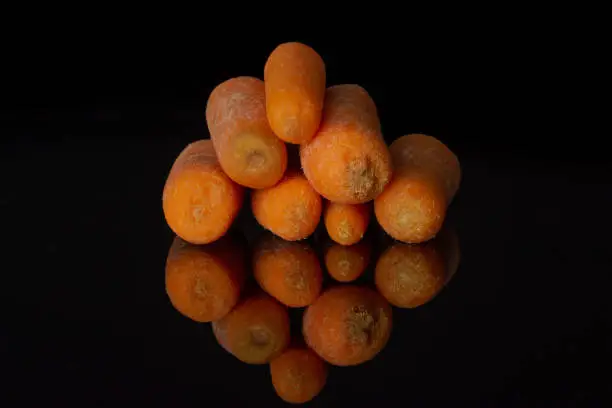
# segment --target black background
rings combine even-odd
[[[315,47],[327,64],[328,84],[358,83],[368,90],[377,104],[385,137],[389,142],[406,133],[421,132],[436,136],[456,152],[462,164],[464,182],[448,214],[458,232],[463,260],[453,281],[433,302],[415,310],[395,310],[395,329],[387,348],[375,360],[354,368],[332,368],[327,386],[312,406],[602,406],[609,386],[609,210],[612,203],[609,161],[597,135],[571,134],[568,140],[558,132],[572,117],[560,109],[571,82],[555,80],[559,65],[548,58],[559,43],[549,39],[520,41],[513,35],[447,35],[436,41],[432,32],[405,31],[390,39],[368,35],[269,36],[232,36],[205,29],[186,37],[144,33],[111,38],[108,33],[58,36],[41,35],[6,54],[2,116],[1,202],[6,239],[3,296],[6,305],[2,364],[9,375],[6,395],[25,403],[31,400],[48,404],[198,406],[282,405],[271,387],[267,366],[245,366],[217,346],[208,325],[195,324],[177,313],[166,298],[163,280],[165,258],[173,236],[163,219],[160,194],[172,161],[187,143],[208,136],[203,112],[208,94],[221,81],[240,74],[262,77],[266,57],[279,42],[299,40]]]

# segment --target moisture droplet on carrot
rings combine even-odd
[[[433,238],[442,226],[448,205],[453,198],[459,186],[461,174],[458,158],[441,142],[430,136],[414,134],[400,137],[391,144],[390,148],[395,171],[393,180],[375,200],[374,206],[376,217],[383,229],[395,239],[409,243],[420,243]]]
[[[322,270],[316,254],[306,242],[288,242],[269,234],[262,238],[259,244],[254,248],[253,263],[254,276],[261,288],[280,302],[290,307],[302,307],[310,304],[320,295],[322,284]]]
[[[225,234],[238,214],[242,204],[244,195],[243,188],[232,181],[223,171],[218,161],[211,140],[200,140],[190,144],[179,154],[172,167],[164,187],[162,200],[164,214],[168,225],[179,236],[189,242],[196,244],[204,244],[212,242]]]
[[[384,348],[390,336],[392,325],[392,310],[388,302],[377,292],[368,288],[350,285],[342,285],[330,289],[321,295],[305,312],[303,322],[303,333],[307,344],[321,357],[329,363],[340,366],[346,366],[360,364],[373,358]]]
[[[327,88],[322,122],[316,136],[309,142],[300,146],[301,163],[306,176],[316,191],[330,201],[348,204],[358,204],[372,200],[380,194],[392,176],[392,166],[390,154],[382,136],[379,120],[375,104],[367,92],[359,85],[338,85]]]
[[[290,169],[279,183],[272,187],[253,191],[251,197],[252,208],[254,216],[263,227],[286,240],[293,241],[306,238],[314,232],[320,220],[322,203],[321,198],[301,172],[297,170]]]
[[[167,257],[165,277],[166,292],[172,304],[177,311],[195,321],[202,322],[208,322],[222,318],[237,304],[244,283],[246,271],[244,261],[244,254],[240,254],[243,249],[237,240],[229,236],[225,236],[212,244],[202,245],[191,245],[177,236],[174,241]]]
[[[417,245],[410,244],[396,243],[391,246],[380,256],[375,269],[375,282],[378,290],[392,305],[403,308],[414,308],[422,305],[434,298],[443,287],[446,281],[446,263],[443,254],[436,247],[434,241]]]
[[[348,246],[333,243],[325,250],[325,264],[328,272],[332,278],[340,282],[350,282],[355,280],[361,276],[369,264],[372,246],[370,240],[366,239],[356,244]]]
[[[210,134],[221,165],[223,169],[231,179],[244,186],[258,189],[272,186],[278,182],[284,174],[287,164],[287,157],[285,145],[273,132],[267,120],[265,108],[265,88],[262,80],[251,77],[236,77],[223,82],[214,89],[209,97],[206,109],[206,119]]]
[[[267,363],[282,353],[289,344],[290,336],[290,324],[287,309],[267,294],[258,293],[243,300],[228,314],[223,318],[212,323],[213,332],[220,345],[228,352],[243,362],[251,364],[262,364]]]
[[[297,144],[305,143],[312,139],[320,124],[325,94],[325,65],[320,56],[310,47],[304,44],[296,42],[280,44],[270,55],[265,65],[264,74],[267,116],[271,127],[276,135],[285,142]]]
[[[328,202],[324,211],[324,220],[327,231],[332,240],[342,245],[351,245],[360,241],[368,228],[371,216],[371,207],[367,204],[343,204]]]
[[[315,353],[307,347],[294,347],[292,346],[270,363],[270,370],[272,383],[276,392],[280,398],[289,403],[304,403],[311,400],[319,394],[325,385],[327,378],[327,366],[323,360]]]

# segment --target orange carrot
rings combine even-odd
[[[287,171],[285,177],[276,185],[269,188],[253,191],[251,198],[253,214],[261,225],[275,234],[286,240],[293,241],[306,238],[314,232],[319,222],[321,214],[321,198],[301,172],[292,169]]]
[[[305,347],[294,347],[292,346],[270,363],[270,370],[272,382],[275,390],[281,399],[290,403],[304,403],[311,400],[321,392],[327,380],[327,366],[318,355],[311,350]]]
[[[373,199],[381,193],[391,177],[392,171],[391,157],[382,137],[376,106],[366,91],[358,85],[337,85],[327,89],[322,122],[318,132],[310,142],[301,145],[300,156],[305,175],[318,193],[333,202],[352,204],[364,203]]]
[[[165,284],[168,297],[177,311],[193,320],[200,322],[208,322],[222,318],[237,304],[245,278],[246,270],[241,246],[233,237],[225,236],[219,240],[209,245],[193,245],[186,242],[179,237],[175,238],[168,255],[166,265]]]
[[[239,184],[252,188],[263,188],[272,186],[280,180],[286,170],[287,160],[285,144],[275,135],[269,125],[265,110],[265,89],[263,81],[252,77],[238,77],[227,80],[216,87],[210,95],[206,109],[206,118],[210,134],[221,165],[229,177]]]
[[[409,243],[420,243],[433,238],[442,226],[447,208],[459,186],[461,173],[458,159],[445,145],[433,137],[416,134],[401,137],[392,143],[390,147],[395,170],[394,178],[381,195],[376,198],[374,205],[376,217],[385,231],[395,239]]]
[[[380,293],[393,305],[404,308],[412,308],[420,306],[432,300],[452,278],[459,265],[459,243],[455,231],[446,225],[433,240],[418,245],[400,243],[396,242],[384,251],[377,263],[375,271],[375,283]]]
[[[267,363],[282,353],[289,344],[290,336],[290,326],[288,314],[286,308],[266,294],[260,293],[248,297],[242,301],[228,314],[223,318],[212,323],[213,332],[220,345],[227,351],[243,362],[251,364],[260,364]]]
[[[303,333],[307,344],[321,357],[329,363],[340,366],[346,366],[359,364],[371,359],[383,349],[390,336],[392,324],[392,311],[390,306],[380,294],[368,288],[350,285],[344,285],[329,289],[318,298],[305,312],[303,322]]]
[[[232,181],[223,171],[219,164],[210,140],[200,140],[189,145],[180,153],[171,169],[163,190],[163,210],[167,223],[176,234],[187,241],[196,244],[204,244],[212,242],[225,234],[238,214],[243,201],[243,188]]]
[[[396,243],[390,247],[382,254],[377,263],[375,273],[375,282],[379,292],[394,306],[405,308],[414,308],[429,302],[444,286],[446,275],[446,264],[443,256],[431,241],[427,243],[416,245],[400,243]]]
[[[323,60],[311,47],[297,42],[280,44],[270,55],[265,65],[264,74],[266,97],[267,116],[272,129],[278,137],[286,142],[298,144],[305,143],[312,139],[320,124],[325,93],[325,68]]]
[[[342,245],[351,245],[360,241],[367,230],[371,216],[371,207],[367,204],[341,204],[328,202],[324,211],[324,220],[327,231],[331,239]]]
[[[254,250],[253,265],[254,276],[262,289],[282,303],[291,307],[301,307],[309,305],[319,296],[322,285],[322,270],[318,259],[314,251],[304,242],[293,242],[285,241],[270,234],[263,237]]]
[[[372,246],[370,240],[366,239],[353,245],[347,246],[334,243],[325,249],[325,262],[327,270],[332,278],[340,282],[350,282],[355,280],[361,276],[369,264]]]

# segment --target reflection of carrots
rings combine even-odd
[[[262,289],[282,303],[291,307],[302,307],[311,304],[320,294],[322,283],[322,272],[318,258],[312,249],[305,242],[291,242],[285,241],[270,234],[264,237],[254,250],[253,265],[254,276]]]
[[[319,222],[321,214],[321,198],[311,186],[302,173],[296,170],[288,170],[286,175],[279,183],[272,187],[260,190],[253,191],[251,198],[253,213],[258,222],[265,228],[286,240],[293,241],[306,238],[314,232]]]
[[[390,147],[395,171],[393,180],[376,199],[374,204],[376,217],[385,231],[395,239],[410,243],[424,242],[434,237],[441,227],[445,217],[447,205],[451,202],[459,186],[461,175],[458,159],[444,144],[432,137],[418,134],[402,136],[392,143]]]
[[[445,261],[445,285],[448,284],[455,274],[459,266],[460,260],[460,251],[459,240],[455,229],[446,224],[435,238],[434,243],[443,256]]]
[[[382,136],[375,104],[365,90],[357,85],[338,85],[327,88],[323,118],[318,132],[311,141],[301,146],[300,156],[305,175],[317,191],[324,197],[333,202],[352,204],[362,203],[372,200],[381,193],[391,177],[392,170],[390,154]]]
[[[371,248],[371,240],[365,239],[353,245],[347,246],[334,243],[329,246],[325,251],[325,263],[327,270],[331,277],[340,282],[348,282],[356,280],[365,270],[370,260]]]
[[[397,243],[388,248],[381,256],[377,263],[375,273],[375,281],[379,292],[394,306],[408,308],[414,308],[430,301],[444,286],[446,274],[446,266],[444,258],[438,249],[431,242],[424,244],[416,245]]]
[[[389,338],[392,325],[392,314],[391,307],[383,297],[373,290],[363,287],[347,285],[331,288],[321,295],[306,311],[303,322],[303,332],[307,344],[325,360],[334,365],[344,366],[360,364],[371,359],[383,349]]]
[[[327,378],[327,366],[316,353],[309,349],[304,347],[291,347],[270,363],[270,368],[272,383],[278,395],[285,401],[291,403],[303,403],[309,401],[319,394],[326,382]]]
[[[272,131],[268,123],[265,110],[265,94],[263,81],[252,77],[237,77],[223,82],[214,89],[209,98],[206,110],[206,118],[211,137],[221,165],[228,176],[241,185],[253,188],[262,188],[269,187],[277,183],[285,172],[287,161],[285,145]]]
[[[331,239],[342,245],[351,245],[360,241],[367,230],[371,215],[371,207],[367,204],[341,204],[328,202],[324,211],[324,220],[327,231]]]
[[[325,68],[323,60],[311,47],[297,42],[280,44],[271,54],[266,63],[264,71],[267,116],[272,129],[279,138],[287,142],[299,144],[309,141],[318,129],[322,113],[325,91]]]
[[[242,301],[225,317],[212,323],[213,332],[220,345],[227,351],[243,362],[251,364],[261,364],[266,363],[282,353],[289,343],[289,318],[286,308],[267,295],[261,293],[250,296]]]
[[[174,232],[185,240],[195,244],[203,244],[212,242],[225,234],[238,214],[243,201],[243,188],[232,181],[222,170],[217,160],[212,144],[210,140],[200,140],[189,145],[180,153],[171,169],[163,191],[163,210],[167,223]]]
[[[245,278],[245,267],[240,245],[231,236],[226,236],[211,244],[205,245],[192,245],[176,237],[172,245],[167,258],[165,281],[167,293],[173,306],[182,314],[198,322],[207,322],[219,319],[226,315],[236,304]]]

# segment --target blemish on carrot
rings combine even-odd
[[[334,365],[345,366],[360,364],[373,358],[385,347],[390,335],[392,323],[392,313],[390,305],[380,294],[368,288],[350,285],[344,285],[331,288],[321,295],[307,310],[304,315],[303,332],[306,342],[321,358]]]

